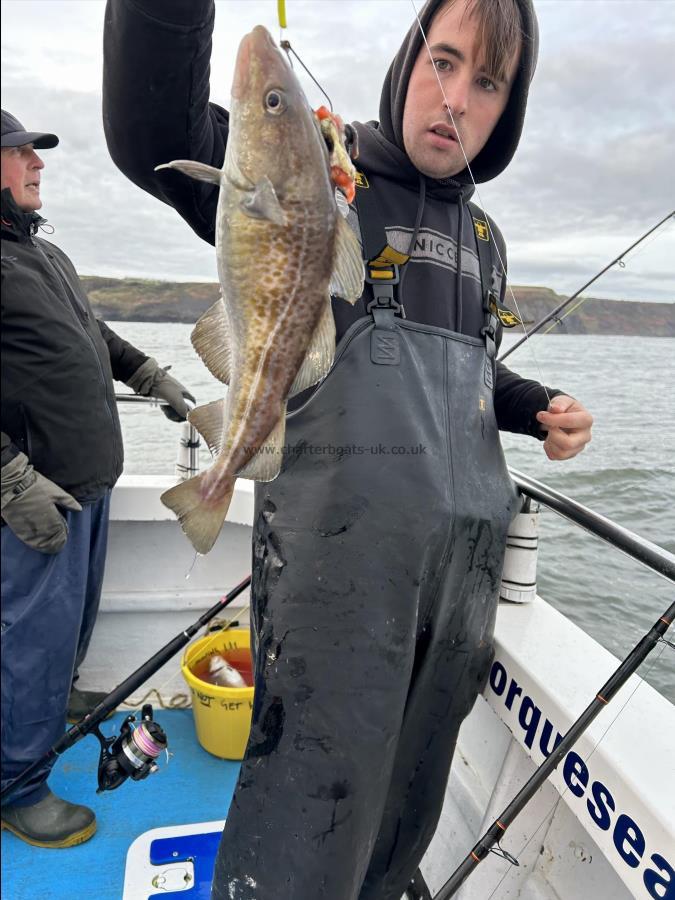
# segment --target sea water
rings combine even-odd
[[[672,398],[675,381],[675,339],[660,338],[551,335],[534,338],[511,356],[505,363],[519,373],[565,391],[582,401],[594,416],[593,442],[577,458],[564,462],[547,461],[540,442],[526,436],[502,435],[508,465],[538,479],[669,551],[675,553],[675,405]],[[537,579],[539,594],[621,659],[675,599],[675,585],[543,507]],[[223,396],[223,388],[210,374],[189,344],[190,325],[110,322],[118,334],[171,369],[171,373],[191,390],[200,404]],[[173,474],[180,429],[158,410],[132,404],[119,404],[125,442],[126,474]],[[675,703],[675,651],[661,642],[640,667],[640,674]],[[201,448],[201,468],[210,465],[208,450]],[[507,335],[502,350],[514,342]]]

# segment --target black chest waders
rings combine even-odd
[[[493,653],[492,639],[506,536],[516,505],[516,490],[507,473],[492,405],[496,321],[485,292],[485,329],[480,339],[400,319],[393,296],[399,268],[382,263],[368,268],[374,297],[367,316],[355,322],[339,343],[333,369],[305,405],[287,417],[285,465],[275,482],[257,484],[253,542],[252,625],[256,675],[252,731],[216,860],[212,898],[226,900],[400,900],[433,836],[440,813],[459,727],[487,679]]]

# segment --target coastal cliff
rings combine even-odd
[[[97,316],[109,321],[129,321],[194,323],[219,296],[219,284],[196,282],[169,282],[127,278],[121,279],[92,276],[80,276]],[[583,298],[578,298],[570,305],[571,313],[564,309],[562,322],[552,329],[551,334],[591,334],[675,337],[675,303],[665,303],[611,300],[589,298],[580,303]],[[566,298],[545,287],[527,286],[512,286],[518,306],[527,327],[537,322],[562,302]],[[523,331],[518,326],[511,333]],[[507,296],[507,306],[513,303]]]

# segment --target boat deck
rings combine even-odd
[[[225,819],[241,764],[220,760],[203,750],[196,738],[191,709],[171,710],[155,709],[155,716],[167,733],[171,755],[167,766],[166,756],[159,758],[160,771],[137,783],[127,780],[118,790],[95,795],[99,744],[93,736],[89,736],[68,751],[57,763],[49,783],[55,793],[69,800],[91,806],[97,813],[98,831],[89,842],[65,851],[42,849],[27,845],[8,832],[2,831],[2,897],[7,900],[72,900],[76,897],[85,900],[118,900],[122,897],[127,850],[135,838],[152,828]],[[117,733],[129,710],[117,713],[102,725],[103,734]]]

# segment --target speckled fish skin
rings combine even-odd
[[[258,25],[240,44],[233,83],[227,149],[222,170],[191,161],[175,161],[165,166],[220,185],[216,222],[216,247],[222,299],[200,319],[192,335],[193,345],[211,371],[230,386],[225,400],[194,409],[188,418],[206,439],[216,459],[209,470],[163,493],[162,501],[175,512],[198,553],[212,548],[227,513],[237,476],[269,481],[277,475],[281,465],[287,396],[324,378],[333,360],[335,331],[330,302],[331,290],[354,304],[363,290],[363,267],[358,243],[337,209],[326,144],[319,125],[290,66],[264,27]]]
[[[217,217],[218,268],[232,336],[232,374],[226,412],[227,434],[217,465],[218,479],[231,477],[243,467],[274,427],[326,302],[332,267],[332,246],[338,213],[327,165],[327,153],[311,111],[292,70],[265,29],[259,26],[241,42],[233,88],[230,130],[224,167],[227,177],[221,188]],[[286,226],[248,216],[242,209],[245,191],[265,175],[269,177],[288,220]],[[288,108],[280,115],[265,111],[264,96],[274,88],[283,90]]]

